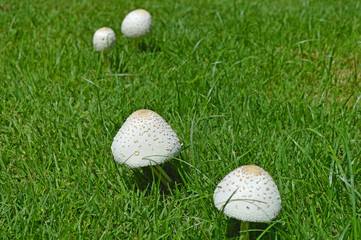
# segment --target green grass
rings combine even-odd
[[[278,185],[284,206],[274,222],[250,225],[253,239],[361,239],[361,86],[360,82],[361,32],[361,5],[356,1],[305,1],[301,0],[205,1],[85,1],[4,1],[0,7],[0,170],[0,239],[221,239],[238,236],[230,234],[233,222],[214,207],[212,196],[216,185],[228,173],[241,165],[256,164],[268,171]],[[136,187],[133,171],[114,163],[110,148],[114,136],[131,112],[142,108],[153,109],[168,121],[183,143],[178,165],[185,181],[163,192],[155,180],[147,187]],[[153,16],[153,29],[134,52],[133,42],[121,36],[120,25],[126,13],[136,8],[146,8]],[[92,35],[101,26],[112,27],[117,35],[116,48],[109,54],[108,69],[103,65],[97,72],[100,55],[92,50]],[[105,74],[131,73],[128,77]]]

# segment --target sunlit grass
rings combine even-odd
[[[238,237],[232,231],[233,222],[214,207],[212,196],[217,183],[228,173],[241,165],[254,164],[261,166],[273,177],[281,193],[283,208],[274,222],[250,225],[252,239],[358,239],[361,234],[361,178],[360,59],[361,7],[356,1],[275,1],[257,0],[250,1],[95,1],[6,1],[0,4],[0,110],[0,237],[6,239],[61,239],[78,238],[129,239],[221,239]],[[114,162],[110,148],[113,138],[127,117],[134,111],[143,108],[152,109],[161,115],[173,128],[183,144],[181,155],[173,160],[183,181],[164,191],[156,178],[146,186],[136,185],[134,172]],[[145,8],[154,16],[152,33],[142,40],[135,52],[132,41],[121,36],[120,28],[123,17],[134,8]],[[104,26],[111,27],[117,35],[116,48],[107,55],[107,66],[102,64],[102,56],[93,50],[92,39],[95,30]]]

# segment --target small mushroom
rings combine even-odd
[[[268,222],[275,218],[281,210],[281,199],[279,191],[272,177],[263,169],[254,165],[245,165],[234,170],[224,177],[224,179],[217,185],[213,196],[215,207],[229,217],[248,223],[246,224],[242,224],[247,226],[249,222]]]
[[[96,31],[93,37],[93,45],[95,50],[97,51],[101,51],[108,52],[112,49],[114,48],[116,41],[116,37],[114,31],[110,28],[106,27],[102,27]]]
[[[150,166],[154,166],[163,176],[168,183],[172,181],[170,178],[159,165],[160,164],[176,156],[180,153],[181,145],[179,140],[176,134],[170,126],[160,115],[155,112],[150,110],[142,109],[131,114],[126,120],[114,138],[111,148],[114,158],[117,163],[124,164],[130,168],[134,168]]]
[[[150,31],[152,22],[152,18],[149,12],[143,9],[136,9],[128,14],[124,19],[121,26],[121,30],[124,35],[130,38],[138,38],[144,36]]]

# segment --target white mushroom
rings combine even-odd
[[[138,9],[129,13],[124,19],[121,26],[121,30],[124,35],[131,38],[136,38],[144,36],[150,31],[152,22],[152,18],[149,12],[143,9]]]
[[[116,41],[116,37],[114,31],[110,28],[106,27],[102,27],[96,31],[93,37],[93,45],[95,50],[98,51],[102,51],[107,52],[114,48]]]
[[[270,221],[276,217],[281,209],[281,200],[279,191],[275,183],[270,175],[266,171],[259,167],[254,165],[245,165],[234,170],[230,173],[220,182],[215,190],[213,198],[214,199],[214,203],[217,209],[224,212],[224,214],[230,217],[247,222],[266,222]]]
[[[114,140],[111,147],[114,159],[117,163],[124,164],[130,168],[134,168],[160,164],[178,155],[181,149],[181,145],[176,134],[167,122],[158,114],[150,110],[141,109],[131,114],[126,120],[114,138]]]

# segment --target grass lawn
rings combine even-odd
[[[213,193],[218,182],[233,169],[246,164],[255,164],[265,169],[278,185],[282,200],[282,209],[278,217],[270,223],[250,224],[251,239],[361,239],[361,3],[351,0],[250,0],[118,1],[112,0],[16,1],[5,0],[0,3],[0,239],[237,239],[236,223],[214,207]],[[156,179],[147,185],[136,184],[135,172],[114,162],[110,147],[116,133],[130,113],[143,108],[150,109],[160,114],[172,127],[183,144],[180,156],[172,160],[182,180],[165,191]],[[136,8],[145,8],[153,15],[153,27],[150,35],[140,41],[135,51],[133,41],[122,36],[120,28],[122,20],[127,13]],[[101,55],[93,50],[92,39],[94,32],[102,26],[111,27],[117,35],[116,47],[107,57],[107,66],[102,63]]]

